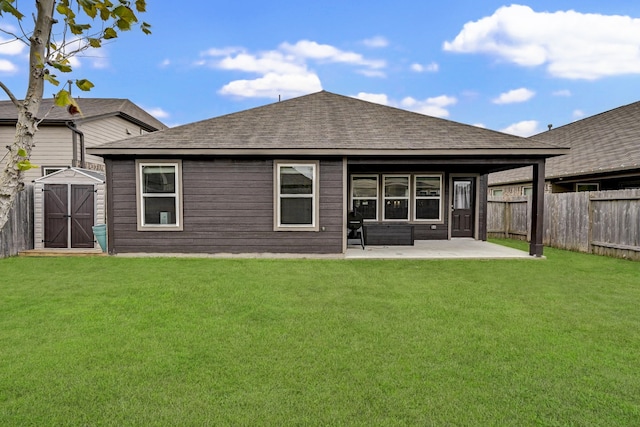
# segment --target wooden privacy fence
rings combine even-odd
[[[14,205],[10,212],[8,221],[0,232],[0,258],[17,255],[19,251],[25,250],[33,248],[33,186],[29,185],[18,194]]]
[[[544,209],[544,245],[576,251],[640,260],[640,189],[611,191],[545,194]],[[528,196],[509,200],[488,199],[488,232],[490,237],[498,237],[530,239],[530,217],[531,201]]]

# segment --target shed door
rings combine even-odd
[[[44,248],[94,248],[94,241],[92,227],[94,223],[94,185],[45,184],[44,209],[45,213],[44,236]]]
[[[94,224],[94,189],[93,185],[71,185],[70,211],[71,233],[71,248],[94,248],[94,240],[92,228]]]
[[[452,215],[451,219],[452,223],[452,237],[474,237],[474,225],[475,221],[474,208],[475,203],[474,196],[474,178],[453,178],[453,200]]]
[[[44,189],[44,212],[45,216],[44,231],[44,248],[68,248],[68,184],[45,184]]]

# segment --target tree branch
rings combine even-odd
[[[4,91],[10,99],[14,105],[18,108],[21,106],[19,101],[8,87],[1,81],[0,82],[0,86]]]

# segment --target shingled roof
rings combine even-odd
[[[527,139],[424,115],[331,93],[326,91],[316,93],[174,128],[150,134],[107,143],[90,149],[91,154],[103,155],[134,154],[138,155],[153,154],[234,154],[238,155],[275,153],[290,154],[417,154],[421,153],[446,155],[497,152],[504,154],[529,154],[545,156],[561,154],[566,151],[548,143],[531,141]]]
[[[531,137],[529,141],[555,144],[571,148],[568,154],[546,160],[546,178],[550,179],[574,176],[580,176],[640,169],[640,102],[636,102],[571,123]],[[496,185],[532,181],[531,167],[527,167],[491,174],[489,178],[489,185]]]
[[[66,109],[57,107],[53,108],[53,99],[43,99],[38,114],[38,118],[44,117],[44,123],[63,123],[73,120],[78,123],[108,116],[120,116],[131,121],[136,122],[151,131],[165,129],[168,127],[128,99],[110,98],[77,98],[76,100],[82,111],[82,115],[71,116]],[[0,101],[0,123],[15,123],[17,119],[17,110],[14,104],[8,100]]]

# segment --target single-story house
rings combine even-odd
[[[313,94],[91,148],[89,153],[104,157],[106,166],[109,253],[154,252],[183,253],[345,253],[347,245],[346,220],[349,211],[356,211],[364,217],[365,244],[412,244],[414,240],[470,238],[486,241],[487,175],[492,172],[531,164],[538,178],[533,200],[531,255],[542,256],[542,214],[545,159],[567,153],[567,149],[548,144],[322,91]]]
[[[599,191],[640,188],[640,101],[570,123],[530,137],[530,141],[552,144],[571,148],[568,154],[548,159],[546,167],[546,191],[554,193],[588,191]],[[489,176],[489,187],[490,195],[500,197],[520,196],[530,194],[532,187],[532,169],[528,167],[494,173]]]

